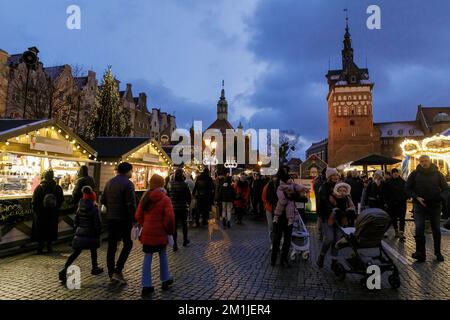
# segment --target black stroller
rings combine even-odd
[[[334,271],[339,280],[344,280],[347,273],[362,275],[361,284],[365,286],[368,277],[367,268],[371,265],[378,265],[382,274],[387,271],[392,271],[392,274],[388,276],[388,281],[392,288],[396,289],[400,287],[400,281],[398,269],[391,258],[382,247],[382,242],[385,233],[389,227],[390,223],[390,217],[385,211],[375,208],[371,208],[363,211],[357,218],[355,222],[355,228],[341,228],[345,236],[336,243],[336,248],[341,249],[345,247],[351,247],[353,251],[352,255],[344,259],[346,263],[338,263]],[[375,256],[367,256],[360,253],[359,249],[370,249],[377,247],[379,254]]]

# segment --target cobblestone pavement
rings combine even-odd
[[[170,250],[169,256],[170,270],[175,279],[175,285],[168,291],[161,291],[159,279],[159,264],[154,262],[153,275],[155,289],[153,299],[321,299],[450,299],[450,264],[449,233],[443,234],[442,244],[445,263],[437,263],[432,254],[431,235],[427,235],[428,258],[426,263],[416,264],[410,256],[414,249],[413,222],[407,222],[407,241],[403,244],[393,239],[386,240],[391,249],[401,255],[394,260],[400,270],[401,286],[398,290],[391,289],[386,278],[387,274],[383,274],[382,289],[370,291],[361,287],[358,276],[350,275],[343,281],[338,281],[330,269],[328,260],[324,269],[318,269],[315,263],[320,243],[317,239],[315,224],[307,225],[312,235],[310,261],[298,261],[291,269],[269,266],[269,246],[266,223],[262,222],[246,221],[243,225],[235,226],[230,230],[223,230],[216,224],[203,229],[190,229],[191,245],[187,248],[182,247],[175,253]],[[82,274],[82,288],[78,290],[68,290],[58,282],[58,273],[70,252],[68,244],[58,245],[54,254],[39,256],[29,253],[6,258],[0,260],[0,299],[140,299],[140,273],[143,256],[140,245],[136,242],[124,272],[129,284],[121,287],[109,284],[106,273],[99,276],[90,276],[90,258],[88,252],[83,253],[75,263],[80,266]],[[106,264],[106,243],[103,243],[99,253],[99,261],[103,268]]]

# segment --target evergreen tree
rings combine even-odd
[[[86,132],[86,138],[92,140],[99,136],[115,136],[119,137],[124,136],[128,136],[131,130],[130,121],[131,116],[129,110],[122,107],[117,82],[113,74],[110,66],[105,72],[103,76],[102,82],[97,94],[96,101]]]

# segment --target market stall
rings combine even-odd
[[[402,175],[406,177],[416,168],[419,163],[419,157],[422,155],[426,155],[430,156],[431,160],[446,177],[450,181],[450,136],[438,135],[420,140],[415,140],[407,139],[400,143],[404,158],[402,165]]]
[[[401,160],[377,154],[372,154],[352,162],[351,161],[349,169],[350,170],[358,169],[362,167],[362,171],[366,172],[378,170],[388,171],[388,169],[392,169],[392,167],[402,162]]]
[[[53,170],[58,184],[62,187],[65,197],[65,201],[61,209],[59,232],[61,234],[72,232],[74,205],[72,201],[72,194],[78,170],[81,165],[95,164],[97,154],[90,146],[64,125],[54,120],[13,120],[1,119],[0,124],[0,225],[1,229],[0,236],[0,251],[10,248],[27,244],[30,240],[33,214],[31,204],[33,192],[40,182],[42,174],[49,169]]]
[[[141,192],[147,190],[151,176],[154,174],[158,174],[164,177],[168,176],[173,164],[170,158],[156,141],[152,139],[143,137],[98,137],[90,144],[98,153],[98,163],[95,178],[99,186],[101,192],[109,179],[115,176],[115,169],[120,162],[130,162],[133,166],[133,175],[131,179],[135,186],[136,192]]]

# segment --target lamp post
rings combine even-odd
[[[38,55],[39,51],[36,47],[32,47],[25,51],[22,55],[20,61],[25,63],[27,70],[25,87],[24,100],[23,110],[23,114],[22,118],[25,119],[26,116],[27,100],[29,81],[29,77],[31,69],[32,70],[36,70],[36,69],[38,62],[38,58],[37,53]]]
[[[226,168],[230,170],[230,176],[232,176],[232,172],[233,168],[237,168],[238,165],[236,160],[233,158],[228,158],[225,163],[224,166]]]
[[[205,147],[203,160],[203,164],[208,166],[210,173],[211,177],[213,177],[213,173],[210,166],[214,166],[218,164],[218,160],[215,155],[215,150],[217,146],[217,142],[208,138],[205,138],[204,141],[206,147]]]

